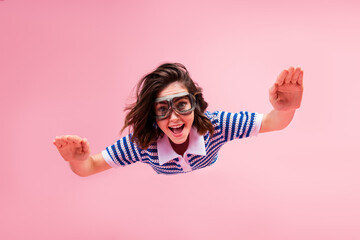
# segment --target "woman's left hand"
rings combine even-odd
[[[303,71],[298,66],[295,70],[294,67],[291,67],[287,70],[283,70],[279,75],[276,81],[269,91],[269,97],[270,101],[274,108],[274,110],[281,111],[287,111],[294,110],[300,107],[303,93]]]

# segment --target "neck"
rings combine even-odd
[[[187,149],[189,144],[189,136],[186,141],[183,143],[181,144],[177,144],[173,143],[169,138],[170,142],[170,143],[175,152],[180,155],[183,156],[183,155]]]

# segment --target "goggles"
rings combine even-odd
[[[189,114],[195,109],[196,103],[195,97],[192,94],[185,92],[181,93],[180,93],[167,96],[159,98],[156,98],[154,104],[154,115],[156,119],[164,119],[171,115],[172,110],[181,115],[187,115]]]

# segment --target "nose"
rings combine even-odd
[[[179,118],[178,114],[174,111],[171,111],[169,119],[171,121],[177,121]]]

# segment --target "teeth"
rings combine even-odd
[[[179,128],[183,126],[184,125],[180,125],[181,126],[171,127],[169,128]]]

